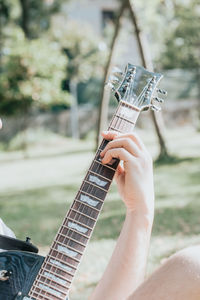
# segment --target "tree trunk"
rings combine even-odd
[[[133,5],[130,0],[128,1],[128,5],[131,19],[135,28],[136,37],[138,44],[140,54],[143,66],[147,69],[151,71],[153,71],[153,65],[152,60],[149,54],[147,41],[146,40],[139,27],[135,13]],[[163,134],[164,128],[161,113],[157,114],[153,111],[151,111],[151,114],[152,118],[155,128],[159,143],[160,147],[159,159],[161,159],[169,156],[165,140]]]
[[[197,123],[198,121],[197,126],[197,130],[200,131],[200,66],[198,69],[197,67],[196,73],[196,77],[195,75],[196,79],[195,77],[197,84],[197,88],[198,90],[197,89],[198,104],[198,109],[197,107],[198,111],[198,118]]]
[[[19,0],[21,8],[21,19],[22,17],[21,25],[23,30],[26,37],[26,38],[30,38],[29,23],[29,0]]]
[[[96,141],[97,147],[100,141],[100,133],[104,128],[105,124],[107,124],[108,118],[108,112],[109,104],[110,92],[109,90],[104,88],[111,70],[113,56],[115,49],[117,41],[118,36],[120,31],[121,23],[122,18],[124,11],[128,4],[128,0],[124,0],[121,5],[118,14],[115,26],[115,28],[111,44],[110,52],[108,58],[105,68],[104,74],[104,78],[102,88],[100,100],[100,104],[98,120],[97,135]]]
[[[72,137],[76,139],[79,139],[80,135],[79,134],[79,123],[78,106],[78,102],[77,87],[77,83],[75,79],[72,79],[70,82],[70,91],[73,97],[73,98],[70,110],[71,125],[71,129]]]

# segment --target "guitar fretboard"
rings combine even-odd
[[[83,255],[84,251],[94,229],[97,220],[116,170],[119,160],[115,159],[112,165],[103,165],[101,162],[100,154],[109,141],[104,139],[97,151],[91,165],[73,202],[51,246],[49,253],[46,257],[44,262],[29,293],[30,297],[37,300],[41,299],[46,300],[65,300],[67,296],[76,271]],[[108,129],[123,133],[131,132],[134,127],[140,111],[135,107],[125,102],[121,101],[111,121]]]

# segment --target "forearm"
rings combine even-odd
[[[122,300],[127,298],[138,286],[143,281],[145,272],[152,224],[152,217],[138,215],[134,212],[127,212],[125,221],[120,235],[117,242],[114,252],[101,280],[97,286],[90,300],[98,300],[102,299],[107,300]]]

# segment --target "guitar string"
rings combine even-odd
[[[85,207],[87,212],[89,208],[90,209],[94,209],[91,207],[87,208],[84,204],[85,203],[80,203],[78,209],[80,210],[75,209],[80,216],[79,215],[78,220],[76,218],[75,220],[79,221],[81,217],[82,216],[78,213],[80,212],[84,212],[83,208],[84,209]],[[96,173],[101,172],[102,172],[104,165],[103,167],[100,163],[99,165],[98,163],[97,168],[95,171]],[[118,126],[119,126],[120,129],[121,122],[123,125],[125,123],[122,123],[122,120],[121,120],[118,118],[116,123],[114,126],[118,128]],[[66,241],[65,237],[63,242],[65,245],[69,245],[70,243],[70,235],[67,244],[65,243]],[[88,217],[88,219],[85,224],[85,225],[90,227],[90,220]],[[95,161],[93,161],[91,166],[88,172],[93,168]],[[93,184],[89,194],[92,194],[93,188]],[[78,197],[76,198],[79,198],[81,192],[81,188],[79,192],[78,193]],[[85,192],[88,192],[90,187],[91,186],[88,186],[88,190]],[[114,117],[113,120],[112,119],[111,124],[113,123]],[[74,207],[76,204],[77,203],[74,203]],[[76,217],[76,212],[74,217]],[[118,122],[119,124],[120,125],[117,125]],[[120,124],[119,122],[119,119],[120,120]],[[92,216],[90,215],[89,215],[90,217]],[[94,221],[95,223],[97,222],[95,221]],[[95,225],[94,223],[93,227]],[[109,179],[108,177],[107,179]],[[75,200],[76,202],[76,199]],[[102,206],[101,207],[102,209]]]
[[[119,118],[118,118],[115,125],[114,125],[115,127],[120,129],[120,127],[121,123],[122,123],[123,124],[127,124],[125,123],[124,123],[120,122],[120,123],[117,121],[119,121]],[[97,168],[96,172],[102,171],[103,167],[103,166],[99,164]],[[82,209],[82,205],[84,209],[84,205],[81,204],[80,206]],[[114,118],[111,122],[111,126],[112,125],[112,121],[114,121]],[[70,235],[68,240],[69,240],[70,243]],[[80,210],[80,212],[83,212],[83,210]],[[87,221],[85,225],[88,225],[90,224],[87,224]],[[60,229],[58,233],[59,235],[60,231]],[[63,240],[66,241],[66,238]],[[46,280],[43,282],[46,283]],[[88,170],[91,171],[89,170],[93,167],[91,166],[92,167]],[[100,166],[100,170],[98,170],[99,168]],[[118,123],[120,124],[118,125],[117,123]],[[79,190],[79,192],[78,195],[80,192]],[[73,237],[72,235],[71,237]],[[52,281],[51,279],[50,281]],[[67,244],[68,246],[68,243]],[[51,271],[51,268],[50,269]]]
[[[67,246],[68,245],[69,247],[70,240],[71,242],[70,237],[74,238],[73,237],[73,235],[65,238],[64,239],[62,243]],[[58,238],[59,239],[58,235],[64,231],[61,229],[63,224],[64,224],[67,218],[67,216],[64,220],[64,221],[61,226],[60,230],[59,230],[55,240]],[[96,173],[100,171],[102,171],[103,167],[101,164],[98,164],[97,170],[95,170]],[[46,279],[42,282],[45,284],[46,282],[48,286],[48,283],[46,281],[52,282],[53,281],[48,278],[44,278]],[[79,208],[80,208],[79,212],[83,212],[82,208],[84,208],[84,204],[81,204]],[[37,279],[40,280],[42,275],[43,277],[42,271],[41,274],[37,274],[40,275]],[[43,267],[44,270],[48,262],[48,260],[47,260]],[[93,162],[88,172],[92,169],[94,162]],[[64,234],[69,234],[69,230],[71,229],[67,229],[67,232]],[[87,188],[86,193],[89,191],[90,186],[88,186],[88,190]],[[50,267],[49,271],[52,271],[53,266],[51,267]],[[80,216],[79,215],[78,220],[76,218],[75,221],[79,221]],[[68,241],[66,245],[65,241],[66,243],[66,238],[68,238]],[[63,258],[63,254],[61,254],[61,261]],[[88,222],[86,222],[85,226],[89,225]],[[95,156],[96,159],[97,154],[99,150],[99,148]],[[93,187],[93,185],[90,192],[91,193],[92,193]],[[57,253],[55,257],[56,258],[59,253]],[[80,197],[79,196],[78,194],[76,198]],[[80,189],[78,193],[79,195],[80,193]],[[74,218],[75,218],[77,214],[75,214]],[[55,243],[56,245],[56,243],[54,240],[53,244]],[[100,170],[98,170],[99,168],[100,166]],[[39,291],[38,296],[40,293]],[[89,218],[88,221],[90,221]],[[86,174],[86,176],[85,179],[87,176]],[[40,291],[42,292],[41,289]],[[102,208],[102,205],[101,206]],[[91,208],[92,210],[92,207]]]
[[[117,124],[117,123],[119,119],[118,118],[115,126],[118,127]],[[122,125],[126,125],[126,123],[122,123]],[[98,169],[98,167],[96,171],[97,173]],[[120,129],[120,125],[119,123],[119,127]],[[101,165],[100,170],[102,167]],[[124,126],[121,128],[122,129]],[[124,131],[124,130],[123,129],[123,131]]]
[[[73,235],[68,237],[66,237],[64,238],[63,243],[63,244],[67,246],[68,245],[69,247],[70,240],[71,242],[70,237],[74,238],[73,237]],[[117,122],[119,121],[119,117],[114,125],[114,127],[115,127],[119,129],[122,122],[122,126],[123,125],[127,123],[123,123],[121,119],[121,122]],[[76,213],[75,214],[74,219],[77,214],[77,213],[82,212],[83,212],[82,207],[83,209],[85,208],[84,204],[81,203],[78,208],[81,209]],[[98,164],[97,168],[95,171],[97,173],[101,171],[102,171],[103,167],[101,164]],[[87,174],[89,173],[93,166],[95,162],[93,161],[89,170]],[[129,95],[127,95],[126,99],[130,96],[131,92],[131,89],[129,89]],[[138,98],[140,98],[140,101],[138,101],[138,104],[140,104],[141,100],[142,97],[140,97],[142,93],[141,93]],[[90,222],[90,219],[88,219],[85,225],[90,227],[88,223],[89,220]],[[77,221],[80,221],[81,216],[80,213]],[[64,243],[66,240],[66,238],[68,238],[68,240],[67,244]],[[77,199],[80,195],[80,189],[77,195],[78,196]],[[123,131],[124,131],[124,126],[120,129]],[[93,189],[93,184],[92,186],[91,193]],[[113,119],[110,124],[112,125],[112,121],[115,119]],[[67,229],[68,232],[71,229]],[[60,230],[59,229],[58,236],[60,232]],[[89,187],[88,185],[88,191],[89,189],[90,185]],[[133,86],[132,84],[132,88],[133,90]],[[86,206],[86,210],[87,212],[87,208]],[[92,207],[89,209],[93,209]],[[64,221],[67,219],[66,217]],[[119,125],[116,124],[119,123]],[[100,167],[100,170],[97,170],[99,169]],[[85,179],[87,177],[86,175]],[[75,201],[74,204],[76,204]],[[93,227],[95,225],[94,223]],[[85,250],[84,248],[83,252]],[[83,255],[83,254],[84,253],[80,254]],[[62,254],[61,254],[62,256],[64,255]],[[99,151],[100,147],[98,150]],[[81,251],[80,249],[79,251]],[[50,281],[52,281],[51,279]],[[128,105],[127,106],[128,108]],[[96,156],[95,157],[96,159]],[[76,202],[76,199],[75,200]],[[76,219],[75,220],[76,222]],[[62,224],[63,226],[63,223]],[[93,232],[93,229],[92,230]],[[62,233],[62,230],[61,231]],[[86,248],[86,245],[85,246]],[[51,271],[51,268],[50,269]],[[44,282],[45,284],[45,281]]]
[[[81,217],[80,213],[78,212],[83,212],[85,207],[85,205],[81,203],[78,208],[80,210],[76,212],[74,218],[79,214],[78,220],[76,218],[75,221],[79,221],[80,221]],[[73,246],[70,246],[71,239],[69,237],[74,238],[73,235],[65,237],[63,240],[63,242],[60,242],[67,246],[69,246],[73,248]],[[121,123],[123,125],[127,124],[124,122],[123,124],[122,120],[120,120],[120,118],[117,118],[117,120],[113,127],[115,127],[119,129],[120,129]],[[93,172],[96,172],[97,173],[102,171],[104,166],[100,164],[98,164],[97,169]],[[63,222],[59,231],[58,232],[57,237],[59,242],[59,234],[61,233],[62,235],[63,230],[61,229],[67,218],[68,217],[66,217]],[[88,217],[88,221],[87,219],[86,224],[82,222],[79,222],[84,224],[90,227],[88,223],[90,223],[90,219]],[[90,171],[94,165],[95,162],[93,161],[89,170],[87,174],[90,172]],[[126,95],[126,99],[128,98],[131,92],[130,88],[129,91],[128,95]],[[48,280],[51,282],[53,281],[51,279],[50,281],[47,277],[43,282],[44,283],[46,283],[46,280]],[[76,198],[78,198],[80,193],[80,189],[75,200],[76,202]],[[65,234],[69,233],[70,228],[69,230],[67,227],[67,231]],[[61,261],[63,258],[64,254],[61,254]],[[44,266],[44,270],[48,262],[47,260],[45,265]],[[114,117],[110,124],[111,126],[114,120]],[[68,240],[67,245],[65,242],[67,237]],[[121,129],[123,132],[124,130],[124,125]],[[92,187],[90,194],[91,193],[93,189],[93,184]],[[91,186],[88,186],[87,192],[89,191],[89,187]],[[50,267],[50,272],[53,267],[54,266]],[[95,226],[96,221],[93,222],[95,222],[93,226]],[[74,233],[72,229],[72,234],[77,232],[75,232]],[[96,152],[95,159],[97,155],[97,153]],[[90,236],[92,232],[94,228],[91,231]],[[103,204],[102,204],[100,209],[101,209]],[[86,206],[86,211],[88,210]],[[92,207],[88,209],[93,209]],[[56,259],[57,255],[57,253],[55,257]],[[86,174],[86,177],[84,178],[87,178],[87,176]],[[97,212],[97,216],[98,218],[98,214]],[[82,251],[78,249],[78,251]],[[118,108],[117,112],[119,110]],[[85,250],[84,248],[83,252]],[[83,255],[83,254],[84,253],[80,254]],[[98,150],[99,151],[100,147]],[[76,204],[75,202],[73,203]],[[55,240],[54,242],[56,243]],[[42,275],[41,273],[41,275],[40,278]],[[119,123],[119,119],[120,121]],[[127,106],[128,108],[128,105]],[[120,109],[120,106],[119,107]],[[115,115],[114,116],[115,118]],[[70,211],[69,212],[70,214]],[[86,245],[85,246],[86,248]],[[73,261],[73,258],[72,259]],[[76,267],[75,268],[76,270]]]

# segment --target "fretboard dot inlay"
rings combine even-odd
[[[100,202],[92,199],[88,196],[81,194],[80,199],[81,201],[86,203],[94,207],[96,207],[98,204]]]
[[[59,292],[55,290],[54,289],[47,286],[43,284],[39,284],[40,287],[44,290],[45,290],[51,294],[55,295],[59,297],[61,297],[62,294]]]
[[[65,253],[71,257],[73,257],[77,256],[78,253],[75,251],[71,250],[66,247],[58,245],[57,250],[58,248],[58,251]]]
[[[82,233],[87,233],[88,229],[84,227],[72,222],[68,222],[69,229],[70,228],[74,229]]]
[[[100,180],[97,176],[91,175],[89,175],[89,181],[92,182],[96,183],[97,185],[101,187],[105,187],[108,182],[106,181]]]
[[[50,273],[46,272],[44,272],[44,275],[52,279],[58,283],[60,283],[62,285],[66,285],[67,283],[68,282],[64,280],[59,278],[56,276]]]
[[[72,268],[65,265],[61,263],[56,260],[52,259],[50,259],[50,263],[52,263],[52,264],[62,268],[62,269],[66,270],[70,272],[72,271]]]

